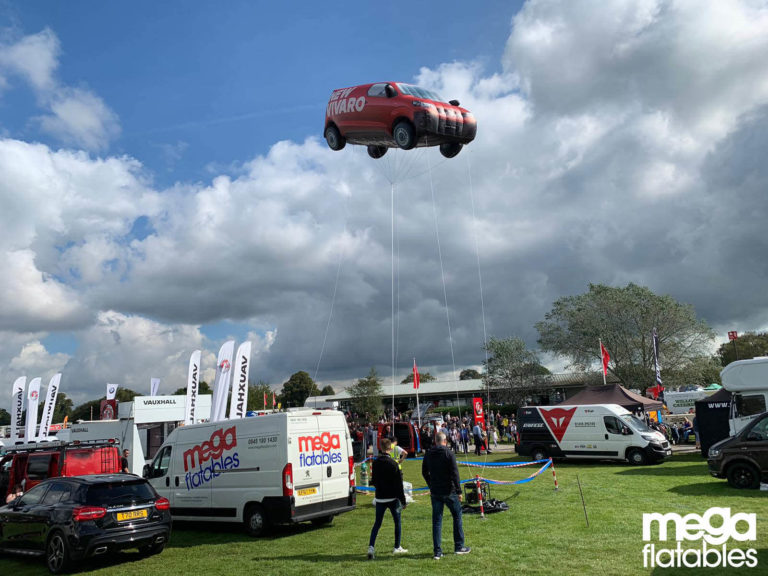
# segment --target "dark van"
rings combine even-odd
[[[387,426],[390,430],[389,434],[394,436],[397,440],[399,446],[408,452],[409,457],[413,457],[421,450],[419,433],[415,424],[408,422],[394,422],[394,430],[392,430],[393,422],[379,423],[377,427],[377,437],[378,449],[381,449],[380,440],[387,435]]]
[[[740,489],[756,489],[760,487],[761,481],[768,479],[768,411],[758,416],[736,435],[716,443],[709,449],[708,462],[710,473],[717,478],[726,478],[732,487]]]

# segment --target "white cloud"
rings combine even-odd
[[[43,93],[53,91],[56,85],[55,72],[59,65],[60,45],[58,38],[49,27],[38,33],[26,36],[14,43],[5,45],[0,44],[0,71],[5,71],[16,74],[24,78],[37,91]]]

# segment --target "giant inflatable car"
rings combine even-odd
[[[326,112],[324,136],[330,148],[334,150],[341,150],[347,143],[367,146],[369,155],[374,158],[381,158],[391,146],[407,150],[417,147],[438,146],[444,157],[451,158],[457,155],[463,147],[475,138],[477,126],[474,116],[467,110],[460,107],[458,101],[444,102],[440,96],[428,90],[412,85],[394,82],[381,82],[334,90],[329,101]]]

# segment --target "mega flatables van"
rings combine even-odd
[[[310,520],[319,524],[330,522],[334,516],[355,508],[354,467],[351,437],[343,413],[329,410],[301,410],[253,417],[178,427],[171,433],[151,464],[145,470],[145,474],[160,495],[169,498],[173,519],[233,522],[243,522],[248,532],[255,536],[263,534],[271,524],[293,523]]]
[[[610,404],[596,405],[535,407],[520,408],[518,412],[518,426],[520,442],[516,449],[519,454],[531,456],[534,461],[550,457],[627,460],[632,464],[639,465],[660,461],[671,455],[669,443],[662,434],[649,428],[645,423],[620,406]]]

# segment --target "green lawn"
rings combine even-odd
[[[473,548],[469,556],[448,555],[438,562],[431,558],[431,510],[428,496],[416,496],[416,502],[405,510],[403,518],[403,546],[411,550],[407,556],[392,557],[393,535],[391,518],[386,517],[377,544],[377,559],[370,563],[365,557],[373,513],[370,496],[359,495],[357,511],[337,517],[332,525],[320,528],[309,525],[278,528],[270,538],[251,539],[236,526],[175,524],[171,542],[162,555],[141,560],[135,552],[118,553],[115,558],[87,563],[85,572],[120,575],[229,574],[328,574],[350,576],[358,574],[494,574],[699,574],[697,569],[643,569],[642,514],[648,512],[704,513],[710,506],[730,507],[732,511],[758,514],[757,541],[746,546],[758,549],[759,567],[743,573],[764,573],[768,564],[768,492],[738,491],[707,475],[706,462],[696,455],[676,456],[662,465],[641,467],[604,463],[555,463],[560,489],[555,493],[550,469],[526,485],[492,486],[492,496],[508,502],[510,511],[487,516],[486,521],[473,514],[464,516],[466,543]],[[0,574],[18,576],[44,573],[43,561],[5,557],[0,560]],[[463,478],[479,473],[495,480],[515,480],[527,477],[535,468],[501,469],[459,467]],[[405,477],[417,487],[422,485],[419,461],[408,461],[403,466]],[[444,520],[444,550],[452,550],[449,513]],[[577,485],[577,474],[581,482],[590,522],[587,528]],[[514,459],[511,453],[492,454],[488,461],[508,461]],[[738,574],[740,570],[731,569],[726,572],[710,569],[705,574]],[[664,547],[674,548],[675,542],[668,542]]]

